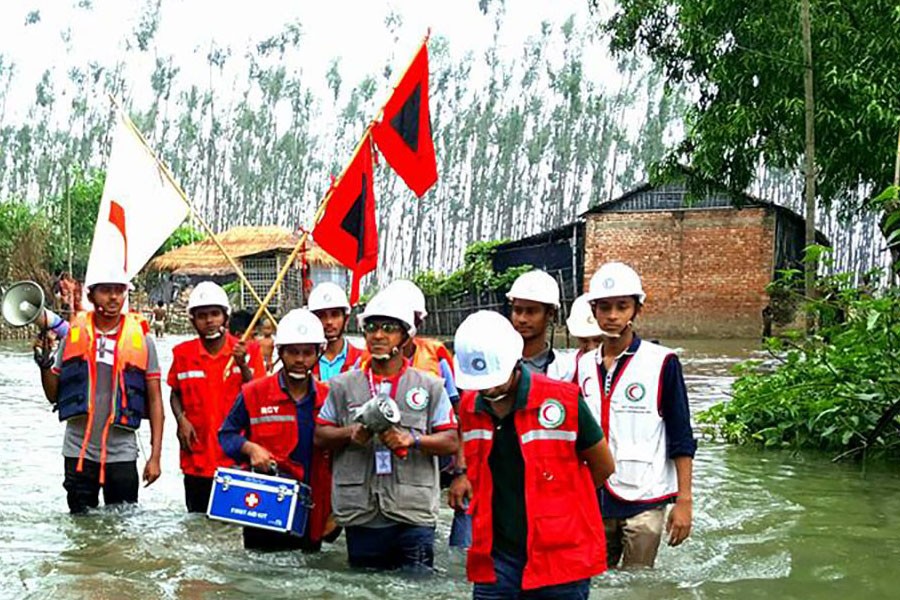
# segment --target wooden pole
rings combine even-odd
[[[71,198],[69,184],[69,172],[67,168],[65,172],[65,195],[67,210],[67,236],[68,270],[70,277],[75,278],[75,274],[73,272],[73,255],[72,232],[72,217]]]
[[[386,100],[366,127],[349,160],[345,165],[339,176],[335,180],[320,203],[312,220],[312,227],[304,228],[301,236],[288,259],[283,266],[265,298],[260,302],[260,306],[241,338],[242,341],[246,341],[259,319],[266,306],[271,300],[301,250],[305,245],[310,231],[312,231],[321,219],[333,193],[340,183],[364,144],[372,142],[370,136],[372,128],[383,113],[385,107],[391,96]],[[430,36],[429,30],[401,76],[401,80],[423,45],[427,43]],[[229,358],[222,377],[227,378],[233,365],[233,359]]]
[[[801,0],[801,16],[805,70],[804,82],[805,94],[805,205],[806,209],[805,244],[807,248],[815,245],[816,191],[815,144],[813,77],[813,64],[811,30],[810,0]],[[816,263],[807,261],[805,265],[805,293],[808,299],[815,298],[816,294],[815,287]],[[811,333],[814,327],[814,315],[807,311],[806,320],[807,335]]]
[[[160,171],[174,188],[182,199],[188,206],[193,217],[207,233],[229,264],[235,271],[239,278],[247,287],[250,294],[261,305],[261,300],[253,287],[247,279],[241,268],[220,243],[215,234],[208,225],[200,216],[183,189],[175,179],[167,167],[149,145],[141,132],[128,116],[115,98],[110,94],[111,100],[120,112],[125,123],[156,162]],[[274,317],[265,309],[266,316],[275,323]]]

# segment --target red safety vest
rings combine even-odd
[[[217,439],[217,433],[244,384],[239,366],[234,365],[227,379],[223,377],[225,365],[231,357],[232,350],[239,338],[226,333],[226,340],[221,350],[214,356],[207,352],[198,337],[173,347],[173,364],[168,376],[168,384],[180,394],[185,416],[194,428],[199,440],[192,445],[191,452],[180,451],[180,467],[185,474],[201,477],[213,477],[218,466],[231,466],[235,463],[222,450]],[[248,345],[248,364],[255,380],[265,376],[265,369],[258,346]]]
[[[272,454],[278,465],[279,471],[300,481],[304,479],[303,466],[292,461],[289,456],[297,446],[299,438],[296,404],[281,387],[278,373],[246,384],[242,388],[245,405],[250,419],[250,426],[246,434],[249,440],[262,446]],[[313,505],[309,518],[308,529],[310,540],[315,541],[321,539],[328,519],[331,514],[332,456],[329,450],[314,449],[308,483],[311,487]],[[313,410],[313,420],[315,420],[328,394],[328,386],[313,379],[315,387],[315,402]]]
[[[525,467],[525,503],[527,511],[527,553],[521,588],[527,590],[566,583],[598,575],[606,570],[605,536],[594,484],[587,466],[578,457],[575,447],[578,431],[578,387],[572,384],[558,382],[538,374],[532,374],[527,406],[515,412],[514,420]],[[460,419],[469,478],[474,492],[469,511],[473,520],[473,543],[468,552],[467,576],[474,583],[494,583],[496,579],[491,552],[493,548],[492,476],[488,461],[491,452],[495,425],[489,413],[475,411],[476,392],[467,391],[462,394]]]
[[[347,354],[340,371],[342,373],[346,372],[354,368],[357,362],[363,355],[365,351],[358,348],[345,339],[345,343],[347,344]],[[320,368],[318,360],[313,368],[313,375],[317,381],[320,379]]]

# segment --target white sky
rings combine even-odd
[[[447,37],[452,57],[458,60],[471,51],[477,59],[492,43],[494,27],[492,12],[485,16],[478,9],[478,0],[334,0],[329,2],[274,0],[163,0],[160,27],[154,42],[161,57],[171,53],[181,71],[178,80],[197,82],[202,88],[209,78],[206,55],[212,44],[232,48],[228,76],[246,81],[242,52],[252,44],[281,31],[288,23],[300,21],[303,33],[299,63],[292,66],[302,72],[313,89],[322,89],[319,100],[326,102],[325,72],[334,58],[339,57],[344,90],[355,85],[366,75],[379,75],[388,61],[399,70],[412,54],[430,26],[433,35]],[[0,4],[0,53],[16,62],[16,85],[7,103],[7,117],[26,118],[22,112],[34,99],[34,89],[44,70],[50,68],[58,81],[64,79],[70,66],[83,66],[92,60],[108,66],[125,57],[125,39],[134,42],[133,32],[140,19],[145,0],[93,0],[93,11],[76,8],[77,0],[22,0]],[[588,0],[507,0],[499,41],[506,58],[518,57],[528,36],[538,36],[542,20],[557,27],[572,13],[579,27],[591,28],[598,18],[590,13]],[[606,58],[605,40],[599,40],[585,51],[586,74],[609,85],[617,80],[614,65]],[[155,58],[152,53],[128,52],[128,80],[149,94],[149,77]],[[395,43],[384,22],[391,10],[402,17]],[[26,15],[33,10],[40,10],[41,22],[25,27]],[[71,57],[59,32],[71,29]]]

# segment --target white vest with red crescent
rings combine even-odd
[[[665,426],[661,410],[661,395],[662,371],[666,358],[675,353],[670,349],[642,340],[636,352],[631,356],[614,381],[608,395],[603,393],[602,375],[598,362],[601,358],[600,349],[592,351],[581,357],[578,367],[578,383],[587,404],[604,431],[617,468],[605,483],[608,491],[619,499],[635,502],[651,502],[666,499],[677,494],[677,479],[674,461],[668,458]]]

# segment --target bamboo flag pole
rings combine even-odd
[[[160,171],[166,178],[189,208],[192,215],[206,232],[245,285],[254,299],[262,306],[262,301],[240,267],[221,244],[214,233],[205,221],[198,213],[183,189],[171,173],[166,165],[153,150],[143,135],[124,110],[115,97],[110,94],[109,97],[120,113],[129,129],[141,143],[147,151],[155,160]],[[265,314],[275,325],[276,320],[266,307]]]
[[[340,174],[329,188],[312,218],[312,227],[304,229],[300,239],[280,272],[240,340],[246,341],[257,323],[264,308],[272,298],[280,285],[309,236],[309,232],[313,230],[323,216],[328,203],[333,193],[346,174],[348,168],[352,165],[364,143],[372,143],[370,133],[375,124],[381,117],[387,104],[393,94],[390,94],[365,129],[349,160],[345,165]],[[430,28],[422,42],[405,68],[401,73],[401,80],[408,70],[423,45],[427,44],[430,34]],[[229,358],[223,374],[224,378],[228,377],[233,365],[233,358]]]

